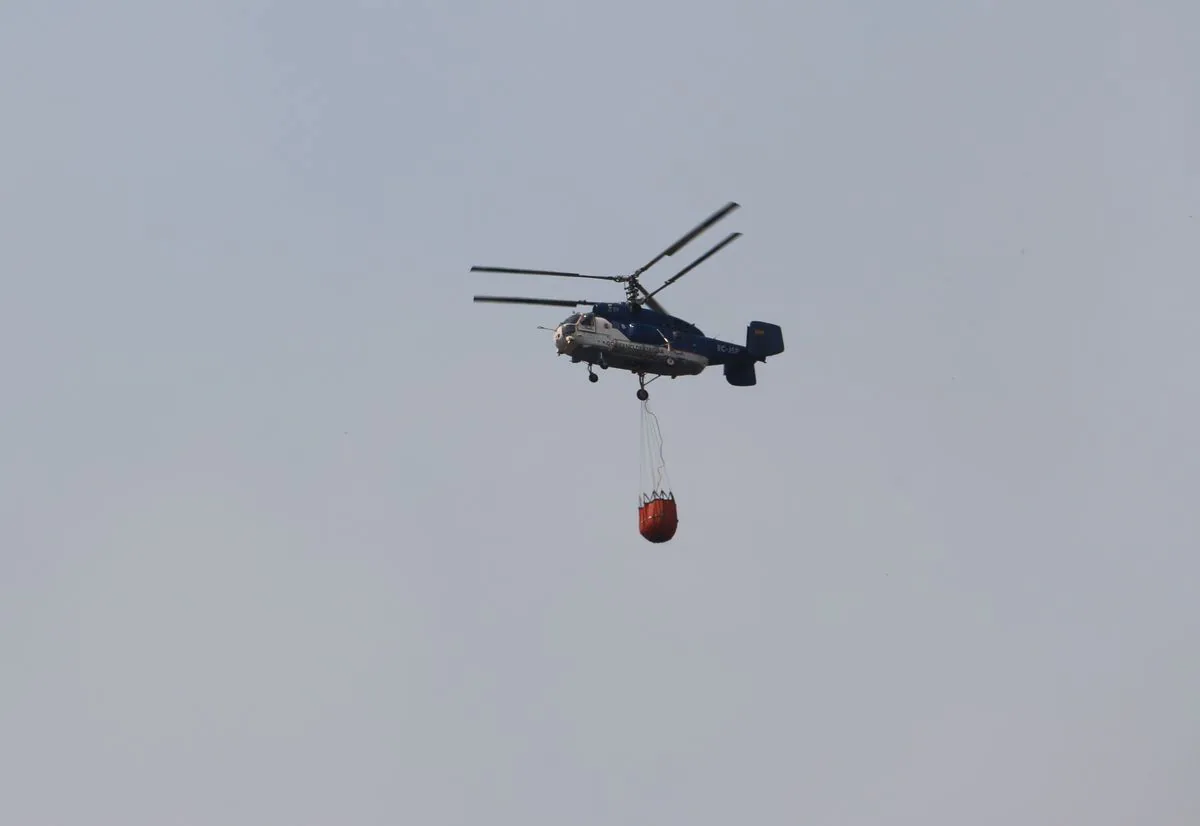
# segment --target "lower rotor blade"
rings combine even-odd
[[[644,300],[646,305],[656,312],[666,315],[671,315],[658,300],[649,295],[648,295]]]
[[[730,243],[742,235],[740,232],[733,232],[728,236],[701,256],[670,278],[660,286],[649,294],[648,298],[656,294],[686,274]]]
[[[523,274],[547,276],[582,278],[588,279],[617,281],[622,279],[616,276],[606,276],[590,275],[571,272],[560,271],[538,270],[496,267],[472,266],[471,272],[481,272],[515,274]]]
[[[589,301],[578,301],[516,297],[484,296],[476,295],[473,300],[478,303],[497,303],[573,307],[581,305],[586,305],[596,303]]]

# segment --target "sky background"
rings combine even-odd
[[[113,2],[7,0],[0,8],[0,369],[0,822],[15,824],[247,824],[1059,824],[1200,823],[1200,470],[1197,308],[1200,304],[1200,6],[1193,2],[632,2]],[[759,368],[758,387],[731,388],[719,372],[650,386],[682,523],[671,544],[651,546],[637,534],[639,415],[635,378],[609,370],[596,385],[555,354],[547,331],[566,310],[472,305],[475,292],[615,301],[618,285],[468,273],[473,263],[625,274],[730,199],[743,207],[645,282],[653,287],[730,230],[746,236],[660,295],[664,305],[709,333],[740,342],[751,319],[782,324],[788,351]]]

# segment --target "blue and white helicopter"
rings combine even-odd
[[[481,302],[576,307],[590,305],[590,311],[573,313],[552,330],[557,354],[569,356],[572,363],[586,362],[590,382],[600,379],[592,367],[621,369],[637,374],[639,380],[638,399],[645,401],[649,396],[645,385],[658,378],[698,375],[708,366],[722,365],[728,384],[741,387],[756,385],[756,364],[785,350],[780,326],[754,320],[748,325],[745,346],[707,336],[692,323],[668,313],[654,296],[742,235],[735,231],[651,292],[642,287],[639,276],[662,259],[673,255],[740,205],[731,201],[642,267],[628,275],[612,276],[588,275],[571,272],[473,266],[470,271],[609,280],[625,284],[626,301],[618,303],[498,296],[474,296],[474,302]]]

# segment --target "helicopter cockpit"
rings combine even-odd
[[[576,330],[576,326],[581,316],[579,313],[574,313],[562,321],[559,326],[557,331],[559,335],[564,336],[573,334]]]
[[[610,331],[613,327],[612,323],[601,317],[597,317],[594,312],[587,313],[576,313],[563,320],[554,332],[554,337],[556,346],[560,352],[573,352],[576,346],[576,336],[585,333],[611,335]]]
[[[575,313],[570,316],[561,322],[558,329],[559,334],[564,337],[574,334],[577,330],[589,332],[593,332],[598,329],[594,313]],[[602,322],[601,326],[609,326]]]

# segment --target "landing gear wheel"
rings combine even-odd
[[[644,388],[639,388],[636,395],[639,400],[644,401],[648,400],[649,396],[648,391]]]

